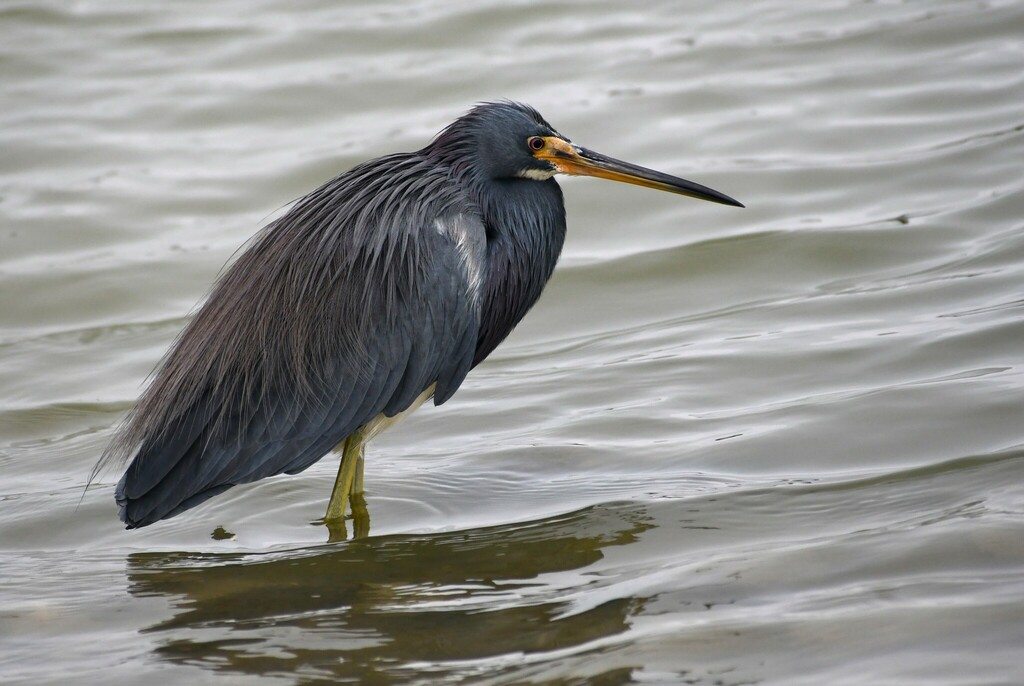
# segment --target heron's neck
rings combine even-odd
[[[543,181],[512,179],[488,182],[486,187],[478,190],[477,196],[487,233],[488,258],[486,282],[482,299],[481,330],[474,365],[487,356],[512,330],[535,303],[552,274],[563,246],[566,232],[564,207],[561,190],[553,180]]]

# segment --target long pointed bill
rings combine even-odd
[[[559,173],[597,177],[665,191],[731,206],[744,207],[743,204],[724,194],[702,185],[683,179],[606,156],[574,145],[560,138],[552,137],[543,137],[545,146],[533,153],[535,157],[547,161],[553,165]]]

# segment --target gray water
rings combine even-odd
[[[1024,4],[1007,2],[446,3],[432,0],[401,6],[324,2],[119,3],[50,1],[0,3],[0,682],[18,684],[256,683],[691,684],[1022,684],[1024,674]],[[476,101],[498,98],[528,101],[578,144],[710,185],[747,203],[745,211],[598,180],[565,180],[570,235],[559,270],[536,309],[447,405],[426,408],[372,445],[367,460],[370,537],[329,545],[320,525],[338,459],[326,458],[303,474],[236,488],[185,515],[136,532],[121,529],[112,500],[115,468],[82,495],[90,470],[154,366],[234,251],[292,200],[359,160],[418,147]]]

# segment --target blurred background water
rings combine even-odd
[[[1024,7],[1020,2],[838,0],[818,3],[418,2],[393,7],[371,2],[223,2],[215,4],[13,0],[0,4],[0,676],[4,683],[349,683],[614,684],[1021,684],[1024,676]],[[594,180],[565,180],[570,232],[561,266],[537,308],[447,405],[422,411],[372,446],[366,462],[371,537],[332,545],[319,526],[338,462],[329,457],[305,473],[239,487],[180,517],[140,531],[122,531],[112,502],[113,470],[82,496],[90,470],[147,376],[234,250],[293,199],[361,160],[418,147],[476,101],[498,98],[529,101],[574,142],[718,188],[748,204],[737,210]]]

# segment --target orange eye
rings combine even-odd
[[[545,142],[543,138],[538,136],[533,136],[528,139],[528,144],[532,151],[537,151],[542,150],[545,146]]]

